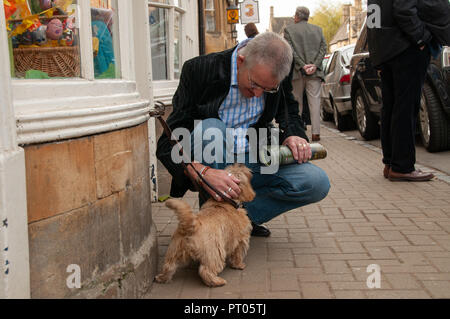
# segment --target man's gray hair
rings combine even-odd
[[[307,21],[309,20],[310,12],[308,8],[306,7],[300,6],[296,8],[295,16],[301,21]]]
[[[291,47],[287,41],[279,35],[273,32],[265,32],[256,36],[254,39],[250,40],[248,44],[240,50],[239,54],[245,56],[244,64],[247,69],[249,69],[258,64],[270,66],[272,71],[272,75],[280,82],[290,73],[291,66],[293,59],[293,52]]]

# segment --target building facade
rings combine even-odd
[[[127,1],[121,0],[60,0],[47,7],[46,1],[0,1],[0,37],[0,55],[11,58],[0,61],[0,105],[1,109],[0,158],[0,298],[134,298],[142,296],[152,284],[158,257],[156,230],[152,220],[151,204],[157,195],[155,146],[156,142],[155,119],[148,117],[155,99],[170,99],[176,88],[181,66],[185,60],[198,54],[198,9],[196,0]]]
[[[352,44],[356,43],[357,39],[359,35],[365,19],[366,13],[363,9],[362,4],[362,0],[355,0],[354,5],[348,4],[344,4],[342,7],[342,17],[341,26],[338,30],[336,34],[330,42],[330,53],[341,47]]]
[[[236,39],[237,37],[235,26],[227,23],[227,8],[231,6],[237,6],[237,0],[198,0],[203,1],[204,7],[203,13],[204,15],[204,23],[205,45],[205,53],[209,53],[222,51],[237,45]]]

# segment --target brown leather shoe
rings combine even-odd
[[[390,181],[409,181],[413,182],[424,181],[428,181],[435,177],[432,173],[428,173],[418,170],[412,171],[414,172],[404,174],[395,172],[391,170],[389,171],[389,175],[388,177]]]
[[[387,180],[389,177],[390,165],[388,165],[386,164],[383,171],[383,175]]]
[[[312,140],[313,142],[317,142],[321,140],[320,138],[320,134],[312,134]]]

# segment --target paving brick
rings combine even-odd
[[[367,285],[365,281],[353,281],[351,282],[330,282],[331,288],[334,290],[368,290]]]
[[[343,209],[342,212],[345,218],[350,219],[357,218],[357,219],[361,218],[365,218],[364,217],[360,210],[355,210]]]
[[[299,292],[287,291],[288,292],[285,291],[281,292],[251,292],[249,293],[245,292],[241,294],[241,298],[244,299],[294,299],[296,300],[301,299],[301,293]]]
[[[418,280],[427,281],[450,281],[450,273],[418,273],[414,275],[416,276]]]
[[[297,267],[318,267],[320,264],[319,259],[317,255],[294,255],[296,268]]]
[[[354,254],[346,253],[341,253],[339,254],[321,254],[320,257],[321,260],[362,260],[366,259],[366,260],[371,258],[368,254],[364,253],[358,253]]]
[[[446,272],[450,273],[450,258],[429,258],[432,264],[441,272]],[[449,288],[450,290],[450,287]]]
[[[338,299],[365,299],[367,298],[365,292],[360,290],[356,291],[344,291],[334,290],[333,292],[337,300]]]
[[[351,224],[345,223],[330,223],[330,227],[333,232],[351,232],[353,231],[350,225]]]
[[[315,248],[316,247],[330,247],[337,248],[337,244],[335,239],[333,238],[324,238],[320,237],[322,238],[314,238],[313,240]]]
[[[365,293],[369,299],[429,299],[430,295],[426,292],[422,290],[369,290],[371,291],[366,291]]]
[[[386,279],[387,279],[394,289],[422,289],[422,288],[418,281],[410,274],[385,274]]]
[[[328,285],[329,284],[323,283],[301,283],[301,290],[302,294],[305,299],[330,299],[334,298],[333,294],[332,294]]]
[[[339,245],[343,253],[357,253],[366,252],[366,249],[358,242],[339,242]]]
[[[378,234],[385,240],[391,241],[394,240],[405,240],[405,236],[399,231],[386,231],[378,230]]]
[[[356,235],[361,236],[378,236],[378,232],[376,231],[374,227],[362,227],[354,225],[353,224],[353,228]]]
[[[271,274],[270,281],[270,287],[271,291],[298,291],[299,289],[299,284],[296,276],[293,276],[289,274]]]
[[[292,251],[291,249],[270,249],[268,255],[268,261],[289,261],[293,260],[293,256]]]
[[[346,262],[344,261],[339,260],[335,260],[333,261],[322,261],[322,263],[324,267],[325,273],[330,274],[332,273],[336,274],[336,273],[340,274],[351,273],[350,269]]]
[[[434,245],[437,243],[428,236],[422,235],[409,235],[407,234],[406,236],[408,240],[412,242],[414,246],[415,245]]]
[[[422,281],[422,282],[426,288],[431,294],[433,298],[446,298],[446,299],[450,298],[450,281]]]
[[[379,259],[395,259],[398,257],[387,247],[370,247],[366,250],[368,250],[369,254],[372,258]]]
[[[314,274],[298,274],[297,276],[299,280],[301,283],[306,282],[325,282],[344,281],[348,282],[350,281],[354,281],[353,275],[351,274],[322,274],[318,275]]]

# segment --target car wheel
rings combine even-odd
[[[333,119],[336,126],[339,131],[344,131],[348,130],[353,129],[354,125],[353,119],[352,119],[351,115],[344,115],[340,114],[337,107],[335,103],[331,100],[331,102],[333,110]]]
[[[443,111],[440,101],[438,97],[430,85],[426,81],[425,83],[422,92],[419,115],[419,130],[424,147],[430,152],[437,152],[450,148],[450,123]]]
[[[333,114],[329,113],[325,110],[324,100],[322,98],[320,109],[320,114],[322,121],[328,122],[333,120]]]
[[[359,131],[362,137],[366,140],[372,140],[378,138],[380,134],[380,128],[377,120],[375,116],[371,113],[364,97],[361,89],[357,89],[355,96],[355,102],[354,107],[356,122]]]

